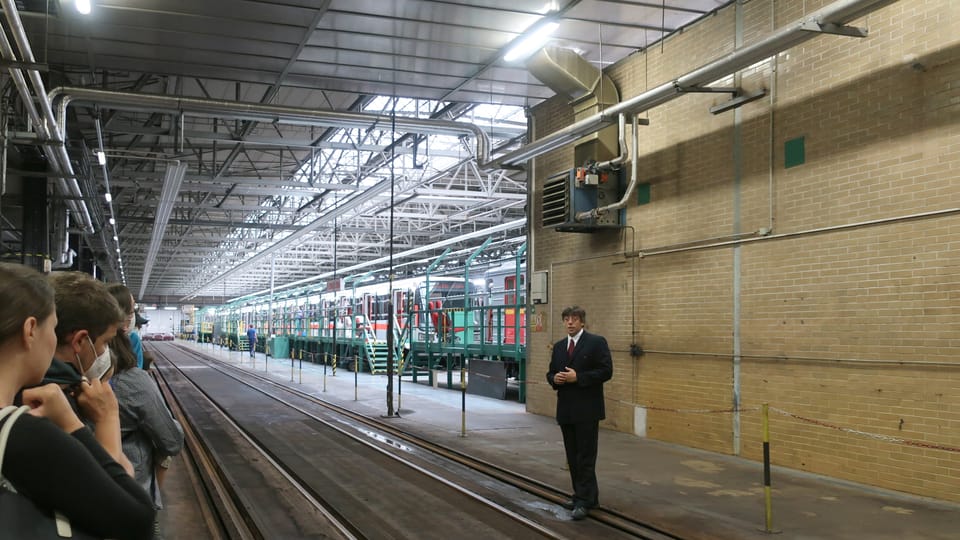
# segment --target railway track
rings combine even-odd
[[[219,538],[451,538],[644,538],[655,539],[680,538],[605,508],[594,509],[588,520],[573,523],[559,504],[568,497],[560,489],[421,438],[375,418],[362,415],[251,372],[234,367],[187,348],[167,345],[153,349],[158,358],[158,375],[168,400],[187,431],[188,449],[197,467],[195,475],[210,506],[206,519]]]

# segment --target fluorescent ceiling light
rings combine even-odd
[[[111,193],[107,192],[106,194],[105,192],[105,198],[107,202],[111,202],[112,201],[112,197]]]
[[[556,11],[559,9],[556,0],[550,0],[542,7],[537,12],[544,14]]]
[[[541,25],[533,32],[516,43],[503,57],[504,61],[511,62],[525,58],[541,48],[546,43],[550,36],[558,27],[559,23],[552,21]]]
[[[98,163],[101,166],[106,164],[106,158],[105,154],[102,150],[96,152]]]
[[[91,0],[76,0],[75,5],[77,10],[80,14],[87,15],[91,13]]]

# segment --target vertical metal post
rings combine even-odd
[[[768,403],[763,403],[761,408],[763,439],[763,468],[765,515],[765,532],[770,533],[775,532],[773,529],[772,510],[771,487],[770,462],[769,435],[769,407]]]
[[[465,378],[466,357],[464,356],[461,362],[461,399],[462,403],[461,410],[461,437],[466,437],[466,376]]]
[[[476,249],[465,261],[464,276],[464,337],[463,341],[465,356],[468,349],[468,345],[472,344],[472,325],[470,319],[470,281],[469,277],[471,265],[475,259],[492,241],[494,237],[490,236],[485,240],[483,244]],[[454,337],[456,325],[454,323]]]
[[[522,330],[520,318],[521,306],[526,314],[526,288],[523,289],[524,297],[522,302],[520,296],[521,290],[520,286],[521,268],[521,260],[527,249],[527,242],[524,242],[518,249],[515,261],[515,279],[514,283],[515,287],[514,318],[514,359],[518,365],[519,388],[518,391],[518,402],[525,403],[526,391],[525,362],[526,358],[521,358],[521,331],[526,335],[525,326]],[[527,322],[524,316],[524,325]],[[530,281],[525,279],[525,283]]]
[[[432,313],[427,308],[430,302],[430,296],[431,292],[430,285],[430,277],[431,273],[445,258],[450,252],[452,248],[448,247],[427,267],[425,274],[425,288],[422,300],[423,304],[421,310],[425,315],[426,338],[425,342],[428,361],[429,383],[434,384],[433,378],[434,376],[434,365],[432,351],[432,341],[429,336],[432,318]]]

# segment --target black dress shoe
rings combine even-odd
[[[587,517],[588,513],[589,513],[588,509],[582,506],[576,506],[572,512],[572,520],[582,520]]]

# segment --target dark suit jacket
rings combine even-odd
[[[577,423],[601,420],[605,418],[605,411],[603,391],[603,383],[611,378],[613,370],[610,350],[604,337],[584,331],[574,350],[572,359],[568,359],[567,350],[568,336],[557,342],[553,348],[552,357],[547,377],[548,382],[557,392],[556,420],[560,424]],[[559,385],[554,385],[554,376],[559,372],[563,371],[568,366],[577,372],[577,382]]]

